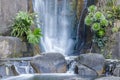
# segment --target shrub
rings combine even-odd
[[[18,13],[17,14],[12,25],[12,30],[11,35],[17,37],[19,37],[22,41],[26,41],[30,43],[35,44],[39,43],[39,42],[41,35],[41,29],[39,28],[34,29],[34,31],[31,30],[31,26],[34,25],[34,20],[35,14],[33,13],[29,13],[21,11]]]
[[[98,47],[101,48],[105,45],[106,40],[103,40],[103,38],[107,37],[105,36],[106,32],[105,27],[109,26],[108,25],[108,21],[105,16],[102,12],[98,11],[96,6],[93,5],[89,7],[88,10],[88,14],[85,19],[85,23],[86,25],[91,27],[91,31],[93,32],[93,36],[92,41],[96,44],[97,44]]]

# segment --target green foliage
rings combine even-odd
[[[102,49],[106,44],[108,38],[106,38],[106,26],[107,28],[109,24],[109,20],[108,22],[107,18],[102,11],[97,10],[97,7],[93,5],[89,7],[88,10],[88,14],[85,18],[85,23],[86,25],[91,27],[91,31],[93,32],[93,38],[92,39],[93,43],[95,43],[98,47],[98,48]]]
[[[113,33],[118,32],[120,28],[118,27],[113,27],[112,30]]]
[[[107,2],[107,4],[105,4],[109,7],[113,7],[112,6],[116,5],[116,1],[118,0],[106,0]]]
[[[36,29],[35,28],[33,32],[31,29],[31,26],[34,25],[34,20],[35,14],[33,13],[30,14],[30,13],[20,11],[19,14],[18,12],[15,18],[12,26],[12,30],[11,35],[17,37],[21,38],[23,42],[24,41],[28,41],[30,43],[35,44],[39,43],[39,42],[41,35],[41,30],[37,28]]]
[[[27,38],[28,42],[34,44],[38,44],[40,40],[41,35],[42,37],[41,30],[40,28],[35,28],[37,29],[34,29],[33,33],[30,29],[28,32]]]
[[[102,29],[98,31],[97,32],[97,36],[100,37],[104,37],[105,33],[105,31],[106,30]]]
[[[17,13],[17,15],[14,20],[12,27],[12,30],[11,35],[17,37],[19,37],[23,40],[25,40],[27,35],[27,31],[31,28],[29,27],[34,24],[34,19],[33,14],[30,14],[26,12],[21,12]]]
[[[120,29],[119,22],[116,22],[120,20],[120,6],[116,5],[114,4],[116,4],[116,0],[107,0],[108,2],[107,6],[108,5],[109,5],[108,8],[104,9],[99,9],[94,6],[93,5],[88,8],[88,13],[85,18],[85,24],[90,27],[91,27],[91,30],[93,34],[92,38],[92,42],[93,42],[95,46],[96,44],[99,49],[101,54],[102,52],[105,57],[111,57],[112,52],[111,49],[112,49],[114,44],[113,44],[115,39],[113,38],[115,38],[115,34],[114,33],[118,32]]]
[[[86,25],[89,25],[87,26],[91,25],[93,20],[92,19],[90,16],[86,16],[85,21]]]
[[[97,9],[98,8],[94,5],[91,5],[88,9],[89,12],[95,12]]]
[[[100,28],[100,24],[96,22],[97,23],[93,23],[92,28],[93,31],[98,31]]]
[[[95,21],[96,20],[100,20],[106,18],[102,15],[104,14],[98,11],[94,14]]]
[[[100,22],[101,26],[108,26],[108,20],[104,19],[103,18]]]

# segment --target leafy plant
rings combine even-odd
[[[100,28],[100,24],[96,22],[97,23],[93,23],[92,28],[93,31],[98,31]]]
[[[91,27],[91,31],[93,32],[92,42],[96,44],[97,44],[98,48],[102,49],[106,44],[107,39],[106,36],[106,27],[108,27],[109,23],[109,22],[106,17],[101,11],[97,10],[97,7],[93,5],[91,5],[88,9],[88,14],[85,18],[85,23],[86,25]]]
[[[21,12],[17,13],[17,16],[16,16],[12,25],[12,30],[11,35],[16,37],[20,37],[23,41],[26,40],[27,32],[30,28],[30,26],[34,24],[34,19],[33,14],[28,14],[30,13],[19,11]]]
[[[12,30],[11,35],[17,37],[21,38],[23,40],[21,41],[26,41],[30,43],[35,44],[39,43],[39,42],[41,35],[41,29],[39,28],[35,28],[33,32],[31,29],[31,26],[34,25],[34,20],[35,14],[33,13],[29,13],[21,11],[18,13],[17,14],[15,18],[12,26]]]
[[[35,44],[39,43],[40,37],[42,36],[41,31],[41,29],[39,28],[35,28],[37,29],[34,29],[33,33],[30,29],[30,31],[28,31],[27,39],[29,43]]]
[[[100,53],[103,53],[105,57],[110,56],[111,56],[112,52],[111,50],[115,42],[114,41],[115,34],[114,33],[118,32],[120,30],[120,26],[117,24],[115,22],[120,19],[120,7],[115,5],[115,2],[111,2],[111,3],[109,2],[109,8],[106,8],[106,11],[104,8],[104,11],[102,11],[103,9],[102,10],[98,9],[97,8],[97,7],[93,5],[88,8],[88,13],[85,18],[85,24],[90,27],[93,34],[92,39],[92,43],[96,45],[97,45],[98,49],[99,47]],[[108,1],[114,1],[112,0],[106,0]],[[91,48],[91,50],[93,46],[92,44]]]
[[[88,11],[93,13],[94,12],[97,10],[97,7],[93,5],[91,5],[88,9]]]

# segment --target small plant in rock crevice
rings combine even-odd
[[[34,13],[29,13],[21,11],[18,13],[17,14],[12,25],[12,30],[11,35],[17,37],[18,37],[23,41],[24,41],[34,44],[38,44],[41,36],[42,36],[41,33],[41,29],[39,28],[34,28],[34,30],[30,29],[32,28],[30,27],[34,25],[34,21],[35,15]]]
[[[31,53],[35,55],[40,53],[40,46],[39,48],[40,37],[42,36],[41,29],[39,28],[34,27],[36,26],[34,23],[35,18],[37,18],[37,15],[34,13],[28,13],[23,11],[19,11],[21,12],[17,13],[16,17],[15,17],[13,22],[12,27],[11,35],[19,38],[24,42],[26,43],[27,51],[29,53]]]

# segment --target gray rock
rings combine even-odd
[[[112,77],[108,76],[110,77],[104,77],[96,79],[94,80],[120,80],[120,77],[118,77],[110,76]]]
[[[112,55],[111,55],[113,59],[120,59],[120,32],[116,33],[114,37],[115,37],[114,45],[113,43],[112,46],[113,44],[112,51]],[[117,22],[118,26],[120,25],[120,22]]]
[[[12,58],[4,59],[0,59],[0,79],[2,76],[2,78],[10,76],[14,76],[22,74],[31,74],[35,73],[35,72],[31,66],[30,64],[30,60],[33,58],[29,57],[30,58],[26,57],[28,58]]]
[[[89,78],[89,80],[96,78],[98,76],[96,71],[89,68],[88,67],[81,64],[77,64],[78,70],[78,75],[83,78]]]
[[[104,69],[104,73],[106,76],[111,75],[113,75],[114,71],[116,67],[117,64],[118,66],[119,61],[118,60],[110,59],[106,59]]]
[[[28,7],[28,1],[26,0],[12,0],[12,2],[9,0],[0,0],[0,34],[7,35],[11,34],[9,33],[10,29],[10,26],[14,17],[15,17],[16,13],[20,11],[27,11]]]
[[[113,72],[113,75],[116,76],[120,77],[120,64],[119,65],[118,64]]]
[[[8,63],[6,66],[5,64],[1,65],[0,66],[0,78],[11,76],[13,76],[14,75]]]
[[[21,54],[22,52],[22,43],[19,38],[13,37],[6,37],[0,36],[0,58],[5,58],[10,57],[14,56],[13,57],[17,56],[21,56],[20,52]]]
[[[35,72],[30,64],[30,61],[14,61],[12,64],[11,68],[14,74],[14,75],[27,74],[31,74],[35,73]]]
[[[87,66],[88,67],[94,70],[100,75],[101,75],[103,70],[105,59],[103,56],[104,55],[98,54],[93,53],[95,54],[91,53],[88,53],[90,54],[81,54],[78,59],[78,62],[82,64]]]
[[[65,73],[67,69],[67,65],[66,67],[67,63],[64,57],[64,56],[59,53],[44,53],[44,54],[36,56],[35,56],[31,62],[31,64],[38,74],[39,73]]]

